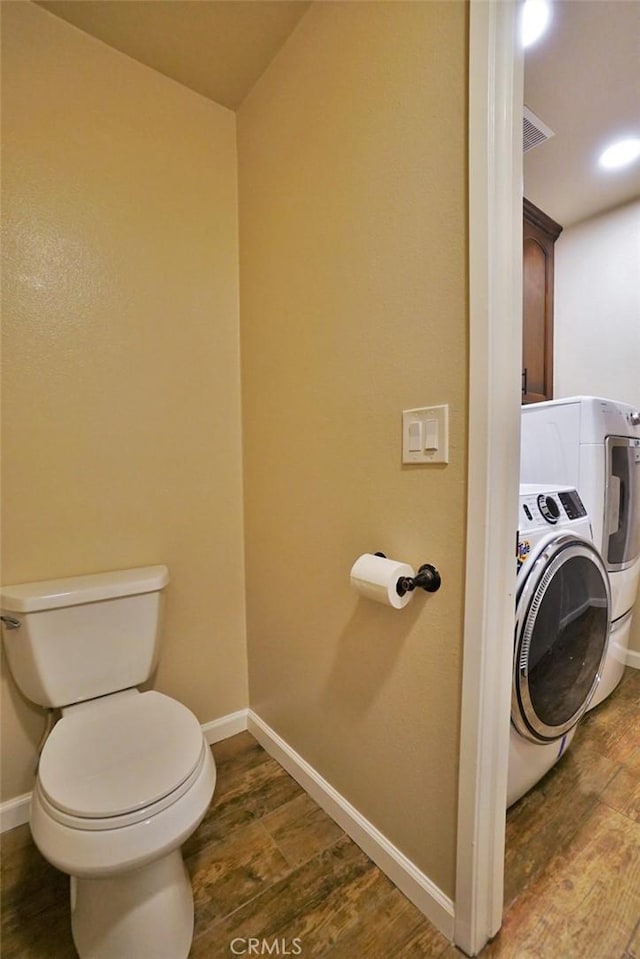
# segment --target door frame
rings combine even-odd
[[[520,372],[522,345],[522,145],[523,55],[517,39],[519,0],[471,0],[469,8],[469,405],[467,543],[458,814],[455,925],[455,943],[469,955],[474,955],[498,932],[502,919],[509,727],[516,578],[515,543],[517,532],[520,438]]]

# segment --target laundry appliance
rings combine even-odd
[[[601,552],[610,577],[612,596],[612,622],[609,649],[601,682],[591,705],[595,706],[608,696],[621,680],[626,664],[632,613],[640,579],[640,411],[628,404],[598,397],[577,396],[527,405],[522,408],[521,455],[520,483],[542,483],[570,485],[577,488],[592,521],[595,544]]]
[[[515,624],[507,803],[509,807],[546,774],[570,745],[577,725],[595,694],[606,655],[610,627],[611,599],[609,578],[601,556],[593,542],[589,516],[575,488],[533,484],[520,486],[517,561],[518,567]]]

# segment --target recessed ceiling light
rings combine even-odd
[[[549,0],[525,0],[522,10],[521,17],[521,39],[523,47],[526,48],[535,43],[543,34],[546,30],[550,22],[551,16],[551,6]]]
[[[603,151],[599,158],[599,165],[606,169],[617,169],[628,165],[640,158],[640,138],[636,137],[632,137],[620,140],[612,144]]]

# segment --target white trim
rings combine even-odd
[[[449,898],[370,822],[252,710],[243,709],[203,725],[203,734],[209,744],[215,743],[248,729],[260,743],[300,784],[370,857],[395,884],[449,939],[453,939],[454,923],[454,905]],[[31,793],[28,793],[0,804],[1,831],[5,831],[28,822]]]
[[[248,712],[248,729],[258,741],[296,780],[303,788],[379,867],[392,881],[445,936],[452,940],[454,928],[454,904],[438,886],[396,847],[346,799],[252,710]]]
[[[625,661],[626,665],[636,669],[640,669],[640,651],[633,650],[627,649],[626,653],[626,657]]]
[[[224,716],[218,719],[202,725],[203,734],[206,741],[209,745],[219,742],[239,733],[245,731],[248,727],[247,723],[248,709],[245,708]]]
[[[0,806],[0,832],[4,832],[25,824],[29,821],[30,809],[31,791],[1,803]]]
[[[520,378],[522,331],[522,126],[523,82],[522,59],[516,39],[517,1],[491,2],[472,0],[470,9],[469,120],[469,254],[470,332],[469,438],[467,549],[456,885],[455,943],[469,955],[476,955],[501,926],[504,867],[505,812],[516,573],[514,560],[519,470]]]

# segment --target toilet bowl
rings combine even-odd
[[[123,677],[142,683],[155,661],[160,615],[160,594],[169,579],[163,566],[2,589],[2,606],[5,646],[14,678],[43,705],[60,707],[61,715],[42,748],[31,805],[30,822],[33,839],[46,860],[70,876],[72,934],[80,959],[186,959],[192,942],[194,910],[191,888],[180,848],[204,817],[214,792],[216,776],[214,761],[197,718],[183,704],[152,689],[141,693],[134,684],[122,686]],[[122,662],[123,652],[132,645],[138,648]],[[67,702],[72,686],[79,698]],[[97,696],[82,697],[89,688]]]
[[[201,821],[209,805],[215,783],[215,766],[195,716],[180,703],[154,691],[142,693],[132,690],[65,710],[43,748],[31,811],[31,829],[35,843],[48,861],[73,877],[71,896],[72,935],[81,958],[112,959],[119,956],[186,958],[193,935],[193,902],[179,848]]]

